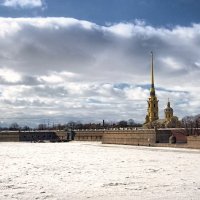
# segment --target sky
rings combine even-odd
[[[170,0],[166,1],[154,0],[61,0],[0,0],[0,110],[1,114],[0,119],[1,126],[14,122],[24,125],[34,126],[39,123],[65,123],[69,121],[96,122],[108,121],[112,122],[122,120],[133,119],[137,122],[144,122],[147,109],[147,100],[149,96],[150,72],[150,52],[153,51],[155,56],[155,78],[156,94],[159,100],[159,117],[164,118],[164,110],[169,97],[175,115],[181,118],[187,115],[195,115],[200,113],[200,91],[199,87],[200,63],[200,16],[199,12],[200,4],[199,0]]]

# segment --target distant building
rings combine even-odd
[[[168,98],[167,106],[164,110],[165,119],[159,119],[158,112],[159,111],[158,104],[159,100],[157,98],[154,85],[154,61],[153,52],[151,52],[151,81],[150,96],[148,99],[147,104],[148,102],[147,114],[145,119],[144,128],[151,128],[156,127],[161,128],[171,128],[180,127],[181,123],[180,122],[176,116],[173,116],[173,109],[171,108],[169,99]]]
[[[165,119],[166,121],[170,121],[173,117],[173,110],[170,106],[169,98],[168,100],[167,106],[164,110],[165,114]]]

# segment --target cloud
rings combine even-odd
[[[4,68],[2,69],[0,69],[0,76],[3,80],[8,82],[15,83],[19,81],[21,79],[20,75],[12,70],[11,70]]]
[[[24,8],[28,8],[43,7],[44,5],[44,1],[42,0],[3,0],[5,1],[1,4],[7,7],[11,7],[18,8],[16,7]]]
[[[170,29],[162,27],[157,28],[138,21],[134,23],[122,23],[105,26],[100,26],[91,22],[68,18],[0,18],[0,107],[5,119],[24,117],[29,119],[31,116],[56,119],[65,122],[70,119],[86,121],[117,120],[132,118],[137,121],[144,122],[147,106],[146,101],[149,95],[150,67],[150,51],[153,50],[155,55],[155,83],[157,88],[156,92],[159,100],[160,117],[164,117],[163,110],[169,97],[172,102],[175,114],[182,117],[188,114],[198,114],[200,110],[199,102],[200,98],[199,92],[200,58],[199,48],[200,40],[200,24],[193,24],[187,27],[176,26]]]

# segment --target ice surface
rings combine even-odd
[[[14,199],[25,200],[39,199],[58,200],[83,200],[87,199],[104,200],[116,200],[153,199],[176,200],[174,199],[187,200],[200,200],[200,150],[142,147],[115,145],[105,145],[95,142],[72,142],[70,143],[0,143],[0,200]]]

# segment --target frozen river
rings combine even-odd
[[[126,146],[106,145],[95,142],[72,142],[70,143],[0,143],[0,200],[8,200],[12,199],[25,200],[39,199],[58,200],[83,200],[87,199],[104,200],[135,200],[139,199],[144,200],[148,199],[185,200],[200,200],[200,150],[178,149]]]

